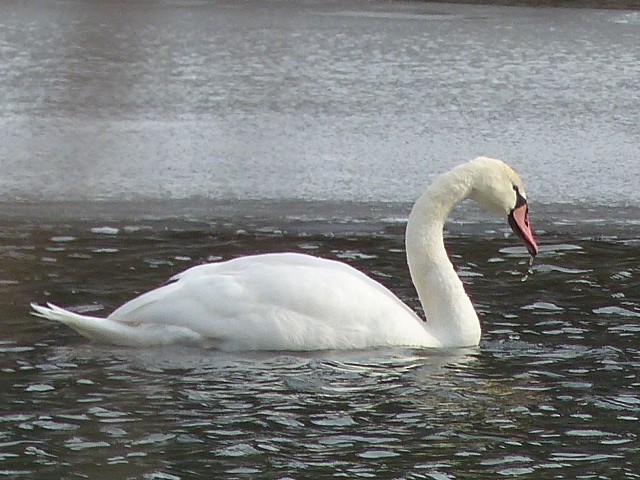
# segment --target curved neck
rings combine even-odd
[[[439,340],[443,347],[452,347],[476,345],[480,339],[480,325],[477,315],[460,279],[447,255],[444,243],[443,232],[445,221],[454,207],[470,196],[472,188],[472,174],[466,168],[457,168],[438,178],[423,194],[415,204],[409,217],[406,234],[406,245],[407,259],[411,276],[425,313],[427,322],[426,329]]]

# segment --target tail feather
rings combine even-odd
[[[201,335],[187,328],[173,325],[144,324],[138,325],[130,325],[106,318],[101,318],[77,314],[48,303],[46,307],[33,303],[31,303],[32,315],[65,324],[83,336],[93,341],[124,346],[154,346],[180,342],[198,343],[203,340]]]
[[[53,304],[49,303],[44,307],[34,303],[31,303],[31,307],[34,311],[30,312],[32,315],[47,319],[54,321],[58,321],[67,324],[73,323],[73,320],[89,318],[99,319],[95,317],[89,317],[74,313],[61,308]]]

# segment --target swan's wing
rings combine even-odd
[[[169,324],[189,328],[226,348],[285,349],[350,348],[389,344],[423,344],[425,332],[414,313],[386,288],[360,272],[342,263],[299,254],[273,254],[239,258],[231,261],[194,267],[176,276],[174,282],[147,293],[120,307],[108,318],[130,324]]]

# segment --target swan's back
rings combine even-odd
[[[286,349],[297,350],[359,348],[389,345],[408,345],[437,346],[437,342],[428,335],[417,316],[385,287],[357,270],[343,263],[300,254],[286,253],[243,257],[225,262],[196,266],[172,278],[172,282],[132,300],[115,311],[107,318],[133,326],[153,324],[185,327],[201,335],[217,348],[230,349]]]

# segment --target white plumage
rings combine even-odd
[[[85,337],[100,342],[131,346],[148,346],[187,342],[227,350],[292,350],[351,349],[395,345],[433,347],[475,346],[480,338],[480,325],[476,314],[446,254],[442,237],[445,218],[456,204],[469,197],[490,208],[509,216],[518,206],[515,191],[522,197],[525,192],[517,175],[501,161],[480,157],[441,176],[415,204],[407,229],[407,256],[412,277],[428,319],[426,324],[388,289],[361,272],[343,263],[295,253],[257,255],[193,267],[173,277],[170,283],[137,297],[117,309],[105,319],[73,313],[50,304],[46,307],[32,304],[35,315],[66,324]],[[537,250],[528,223],[521,226],[526,232],[519,232],[534,255]]]

